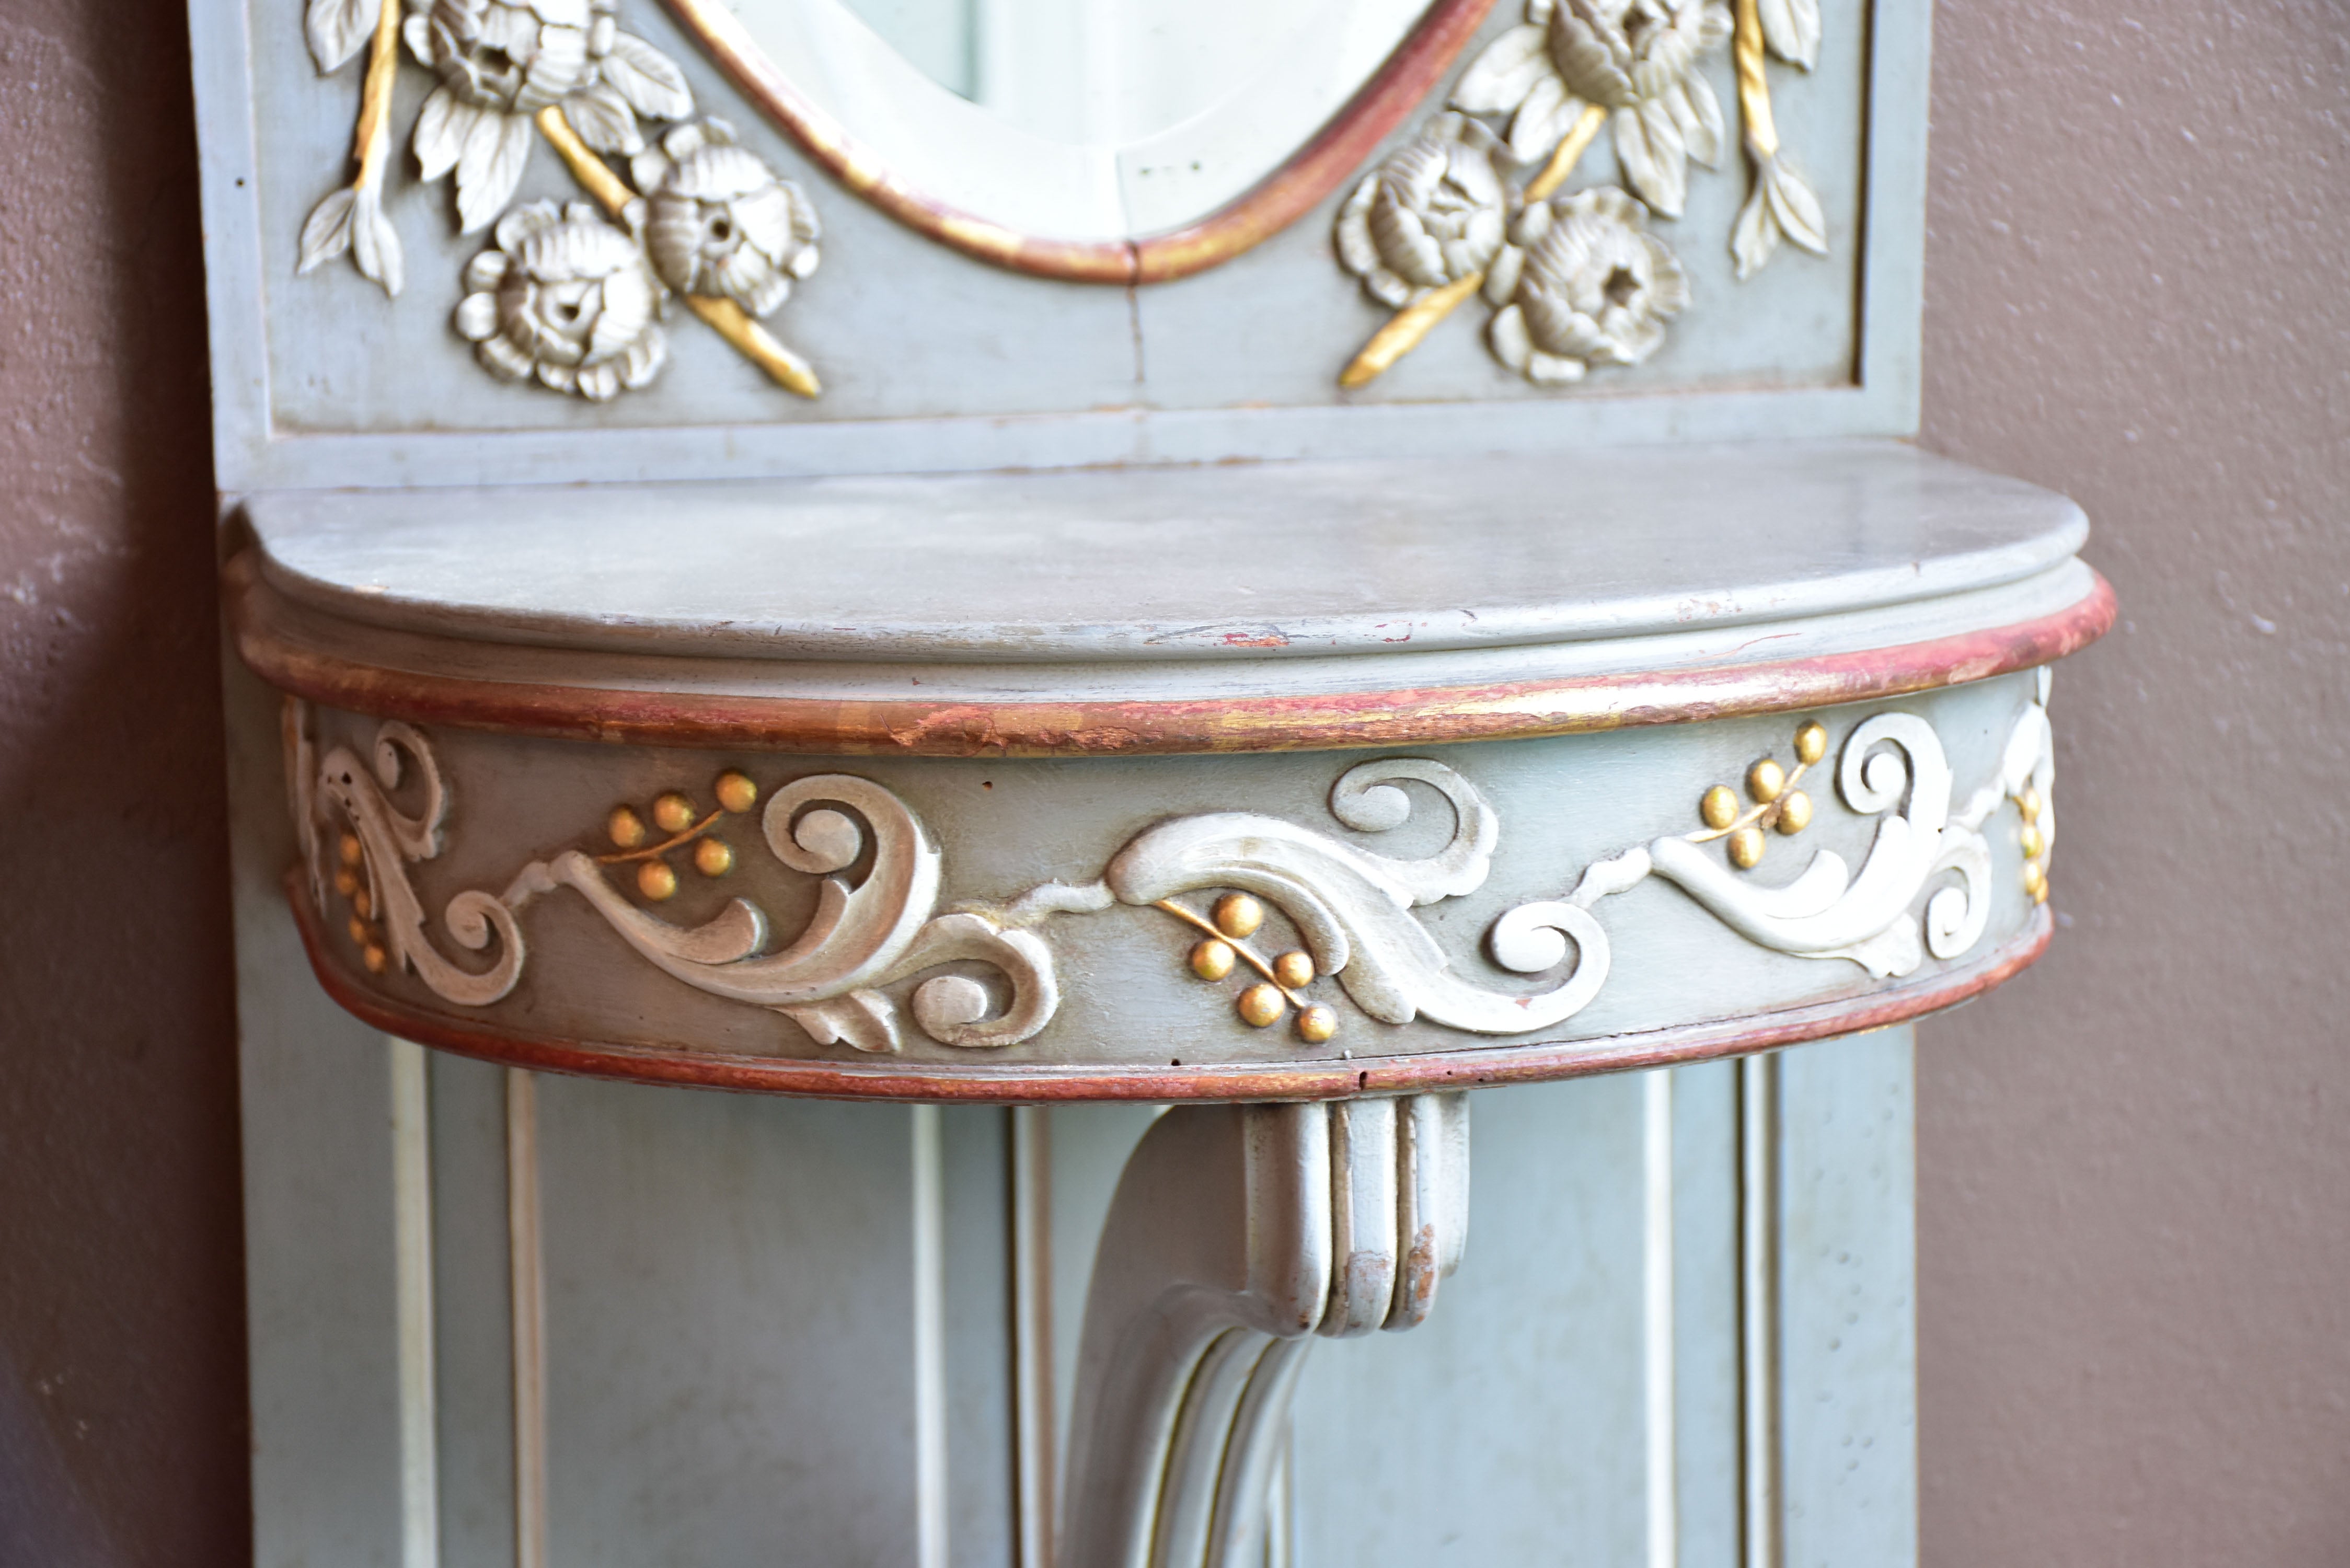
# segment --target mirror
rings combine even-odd
[[[940,238],[1024,270],[1109,279],[1135,269],[1136,241],[1180,232],[1247,202],[1340,130],[1350,156],[1295,206],[1301,213],[1350,169],[1436,79],[1491,5],[1485,0],[671,0],[671,6],[755,99],[855,188]],[[1163,275],[1210,265],[1280,226],[1255,222],[1245,241]]]

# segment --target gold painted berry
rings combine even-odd
[[[1827,735],[1824,726],[1815,722],[1807,722],[1798,729],[1795,738],[1795,752],[1798,761],[1807,765],[1817,763],[1825,757],[1827,742]]]
[[[1717,784],[1707,791],[1700,801],[1700,816],[1708,828],[1716,830],[1726,829],[1739,815],[1739,804],[1735,794],[1725,785]]]
[[[1297,1017],[1296,1029],[1299,1038],[1306,1044],[1316,1044],[1326,1043],[1336,1035],[1338,1019],[1333,1008],[1318,1003],[1305,1008]]]
[[[1802,832],[1813,821],[1814,808],[1812,801],[1806,792],[1799,789],[1788,792],[1782,801],[1775,826],[1781,833],[1791,835]]]
[[[646,863],[639,868],[638,878],[639,888],[644,898],[656,902],[669,899],[678,890],[678,879],[674,871],[664,861],[653,860]]]
[[[1260,982],[1240,992],[1236,1004],[1241,1018],[1253,1026],[1263,1028],[1276,1023],[1286,1011],[1285,1000],[1277,986]]]
[[[1249,894],[1234,892],[1221,898],[1213,908],[1213,922],[1219,931],[1232,939],[1243,939],[1254,933],[1263,924],[1264,914],[1263,905]]]
[[[729,770],[719,776],[714,784],[714,793],[720,805],[729,813],[739,814],[749,811],[757,800],[758,791],[755,783],[740,771]]]
[[[664,833],[676,834],[691,826],[694,819],[694,806],[688,797],[679,792],[668,792],[658,797],[653,804],[652,814],[655,825]]]
[[[1751,825],[1735,831],[1728,838],[1728,854],[1732,864],[1742,869],[1751,869],[1762,860],[1765,849],[1765,838],[1760,828]]]
[[[1211,938],[1202,940],[1191,949],[1189,960],[1191,969],[1201,979],[1211,981],[1222,981],[1232,972],[1236,962],[1236,953],[1229,944],[1222,940]]]

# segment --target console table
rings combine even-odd
[[[1281,0],[1246,8],[1062,0],[309,0],[302,14],[193,0],[213,339],[242,1003],[258,1561],[568,1568],[599,1563],[1137,1568],[1581,1562],[1674,1568],[1914,1563],[1909,1025],[2002,981],[2043,950],[2055,823],[2050,669],[2114,618],[2070,502],[1915,450],[1925,26],[1918,9],[1855,0]]]

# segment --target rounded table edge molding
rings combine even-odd
[[[284,626],[277,597],[248,549],[223,568],[227,617],[239,658],[271,686],[320,704],[386,718],[546,738],[824,755],[923,757],[1161,755],[1327,750],[1534,738],[1804,710],[1937,690],[2052,663],[2099,639],[2115,623],[2117,601],[2109,582],[2092,569],[2089,590],[2067,608],[2023,621],[1863,652],[1837,652],[1782,660],[1718,661],[1639,673],[1344,692],[1124,701],[837,700],[500,680],[369,663],[308,644]]]

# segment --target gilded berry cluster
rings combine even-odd
[[[2044,904],[2049,895],[2048,870],[2054,838],[2054,822],[2039,788],[2029,785],[2014,796],[2022,820],[2018,842],[2024,858],[2022,875],[2023,888],[2035,905]]]
[[[1312,1045],[1326,1043],[1336,1033],[1337,1015],[1333,1008],[1300,994],[1317,977],[1312,956],[1302,950],[1286,950],[1267,962],[1246,941],[1263,927],[1266,912],[1261,901],[1247,893],[1231,892],[1217,900],[1208,919],[1172,900],[1160,900],[1154,906],[1203,933],[1189,952],[1188,964],[1194,976],[1211,982],[1222,982],[1243,964],[1263,978],[1242,990],[1234,1001],[1242,1020],[1259,1029],[1272,1026],[1295,1009],[1295,1030],[1300,1040]]]
[[[371,869],[368,867],[361,840],[353,832],[341,833],[338,846],[338,863],[332,878],[336,892],[348,902],[352,911],[347,925],[348,934],[359,950],[364,966],[370,974],[381,974],[388,966],[388,950],[380,923],[380,910],[377,902]]]
[[[1726,837],[1728,858],[1739,869],[1751,869],[1762,861],[1768,846],[1767,831],[1773,828],[1783,835],[1799,835],[1814,819],[1814,805],[1808,794],[1797,786],[1809,768],[1825,757],[1827,732],[1817,722],[1805,722],[1795,732],[1794,745],[1796,764],[1791,772],[1772,756],[1754,763],[1745,774],[1744,790],[1752,804],[1742,807],[1737,792],[1721,784],[1706,791],[1699,805],[1705,830],[1687,836],[1693,844]]]
[[[607,833],[616,851],[597,857],[599,865],[638,864],[637,890],[647,900],[659,903],[675,896],[681,882],[669,857],[691,846],[689,858],[694,870],[709,879],[724,877],[735,867],[733,848],[711,831],[727,815],[748,813],[758,801],[758,787],[745,774],[729,769],[713,782],[716,806],[703,815],[690,795],[672,790],[657,796],[644,815],[627,804],[614,807],[607,818]],[[657,842],[647,842],[656,831],[664,836]]]

